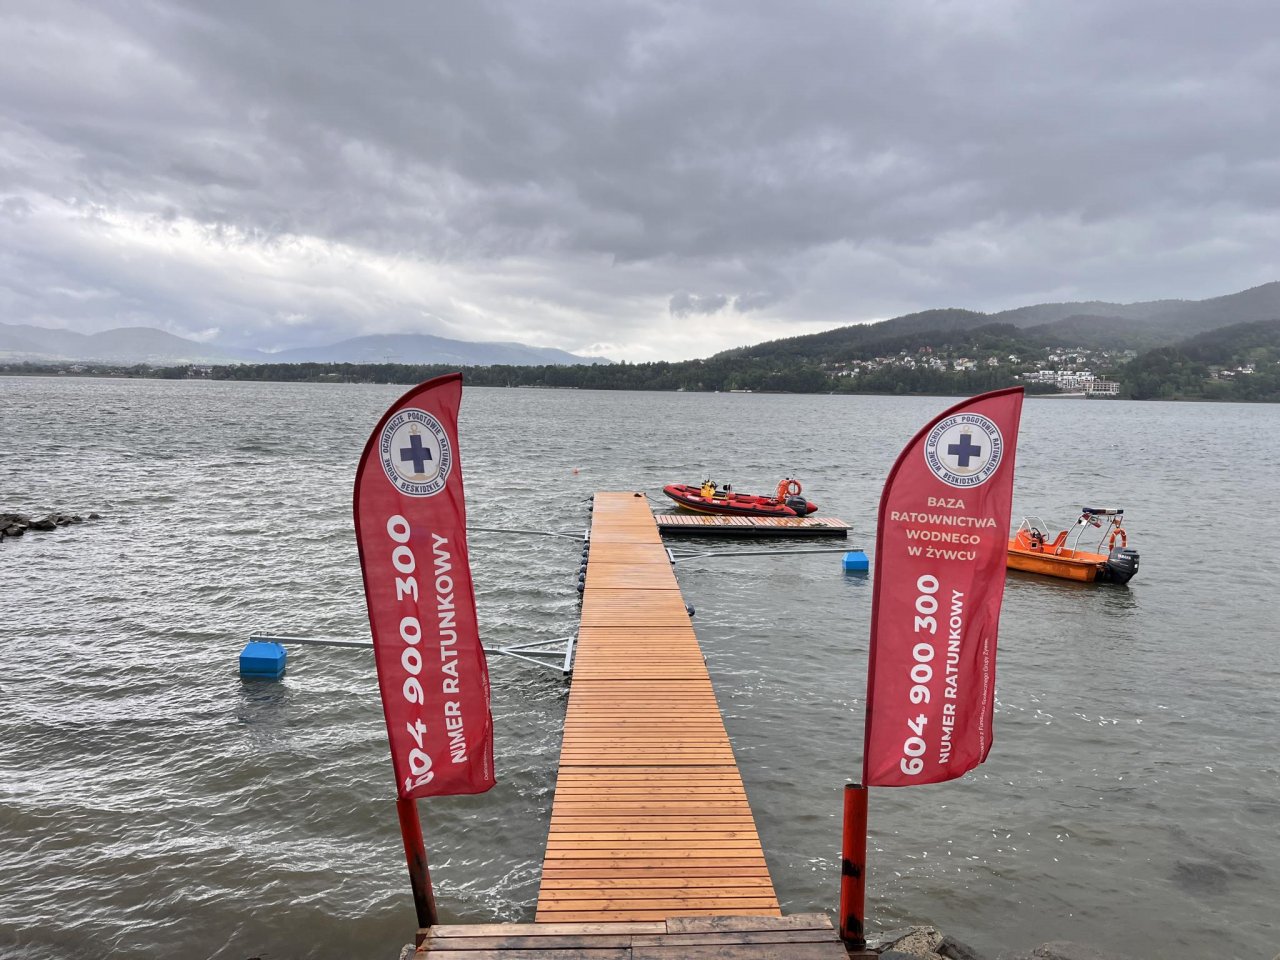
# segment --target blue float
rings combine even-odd
[[[869,561],[867,555],[863,550],[844,552],[843,559],[843,568],[845,572],[868,572],[869,568]]]
[[[241,678],[277,680],[284,675],[286,669],[287,653],[283,645],[275,642],[257,641],[249,641],[241,652],[239,660]]]

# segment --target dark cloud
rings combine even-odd
[[[242,345],[293,346],[364,332],[416,330],[606,352],[631,359],[704,355],[724,347],[941,305],[995,310],[1041,300],[1197,298],[1229,292],[1280,277],[1280,129],[1274,92],[1280,82],[1280,9],[1269,3],[957,3],[868,4],[488,2],[444,5],[400,0],[370,8],[335,0],[284,3],[49,2],[0,8],[0,304],[7,320],[93,329],[139,321]],[[683,317],[731,311],[733,329],[690,330]]]
[[[672,296],[669,306],[669,311],[673,317],[684,318],[695,315],[707,315],[717,313],[730,304],[730,298],[722,294],[696,296],[685,291]]]

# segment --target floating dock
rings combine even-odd
[[[579,635],[535,924],[437,926],[423,932],[418,958],[595,958],[599,960],[657,960],[677,957],[843,960],[848,954],[824,914],[782,917],[751,811],[691,621],[653,515],[643,494],[601,492],[595,495]]]
[[[662,514],[654,516],[659,532],[664,535],[688,536],[785,537],[846,537],[850,526],[836,517],[758,517],[681,513],[677,514]]]
[[[632,494],[596,494],[581,622],[536,918],[538,922],[660,920],[670,916],[781,915],[742,782],[687,609],[646,499]]]

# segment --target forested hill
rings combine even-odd
[[[957,308],[922,311],[873,324],[852,325],[815,334],[776,340],[725,351],[720,356],[817,362],[837,362],[869,357],[915,334],[943,335],[953,342],[955,333],[985,327],[1024,330],[1030,342],[1051,346],[1145,350],[1161,346],[1171,346],[1191,336],[1235,324],[1280,318],[1280,280],[1230,295],[1199,301],[1162,300],[1120,305],[1099,301],[1041,304],[990,314]]]
[[[1239,323],[1192,337],[1174,346],[1157,348],[1140,355],[1123,370],[1128,395],[1140,399],[1185,398],[1280,401],[1280,318],[1266,321]]]
[[[1125,305],[1101,303],[1047,304],[994,314],[958,309],[929,310],[874,324],[864,324],[728,350],[705,359],[676,362],[520,366],[499,364],[462,366],[467,382],[474,385],[683,391],[820,392],[964,395],[1021,383],[1031,392],[1077,392],[1088,378],[1116,381],[1122,398],[1198,399],[1280,401],[1280,282],[1232,295],[1199,302],[1167,301]],[[256,380],[414,383],[460,366],[444,363],[264,363],[203,367],[185,366],[100,369],[91,365],[61,371],[73,373]],[[0,372],[49,372],[29,364],[8,363]]]
[[[960,309],[937,309],[906,315],[880,323],[852,325],[814,334],[787,338],[729,350],[717,354],[711,359],[738,358],[769,359],[814,362],[839,362],[863,355],[882,341],[890,341],[913,333],[951,334],[995,322],[988,314]]]

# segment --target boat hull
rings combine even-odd
[[[1020,571],[1082,582],[1092,582],[1099,579],[1099,568],[1105,564],[1106,558],[1098,554],[1078,553],[1070,557],[1060,556],[1033,551],[1017,549],[1011,545],[1008,550],[1007,569]]]
[[[1094,552],[1070,549],[1060,544],[1066,537],[1060,535],[1058,543],[1034,545],[1024,531],[1020,531],[1009,541],[1007,553],[1007,568],[1014,570],[1081,582],[1103,582],[1121,584],[1127,583],[1138,571],[1138,556],[1136,551],[1125,549],[1116,551],[1110,556]]]
[[[717,491],[713,497],[702,497],[701,488],[682,484],[669,484],[662,491],[682,509],[698,513],[722,515],[769,517],[786,517],[807,516],[818,508],[811,502],[805,501],[807,508],[802,512],[775,498]]]

